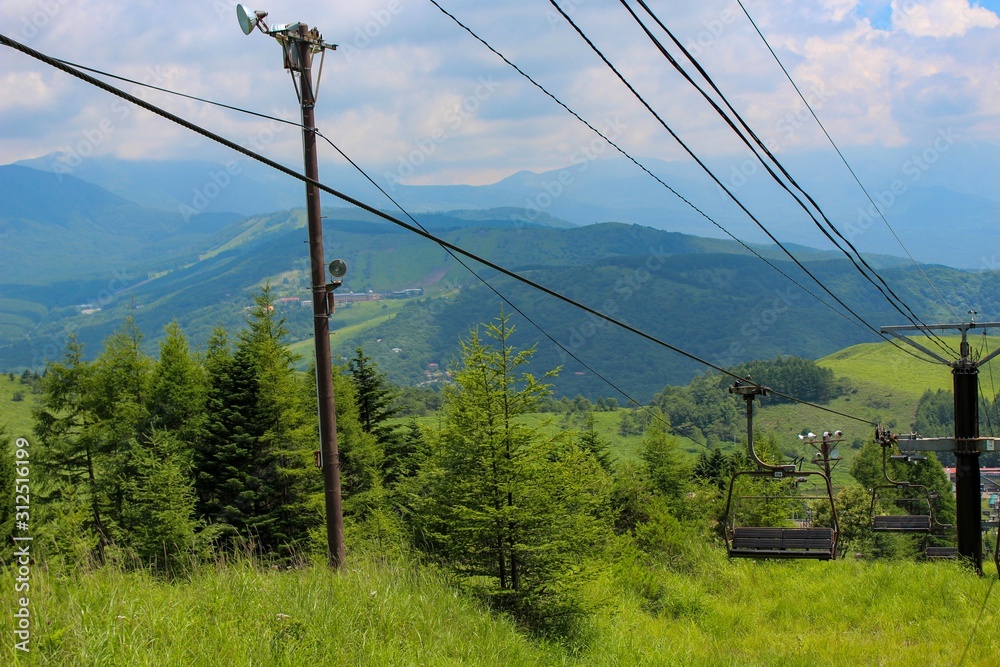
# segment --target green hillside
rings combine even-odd
[[[855,345],[818,360],[818,364],[831,369],[838,375],[846,376],[856,380],[874,383],[891,389],[891,391],[918,397],[928,390],[952,390],[952,381],[949,367],[924,362],[888,343],[875,343]],[[967,338],[977,358],[1000,346],[1000,337],[993,336],[985,337],[980,333],[973,332]],[[980,377],[984,392],[989,390],[990,377],[994,374],[1000,380],[1000,363],[995,359],[981,368]],[[956,335],[947,335],[940,338],[956,357],[961,338]],[[912,336],[915,341],[942,355],[942,350],[924,337]],[[898,343],[904,350],[916,352],[911,347]]]
[[[7,435],[11,438],[25,437],[31,439],[33,431],[33,422],[31,411],[34,404],[36,395],[32,392],[32,384],[22,382],[20,377],[16,375],[12,378],[7,374],[0,374],[0,428],[6,427]]]
[[[735,243],[615,222],[581,227],[546,217],[541,225],[527,225],[517,208],[418,214],[418,218],[445,239],[510,268],[524,276],[722,367],[787,354],[815,359],[874,337],[838,315]],[[349,268],[341,293],[423,288],[423,298],[387,308],[340,309],[330,323],[338,353],[362,345],[396,384],[421,382],[430,364],[448,365],[460,338],[478,323],[492,320],[502,309],[513,313],[521,347],[538,346],[537,365],[564,368],[554,388],[561,396],[617,394],[599,375],[643,402],[667,384],[682,385],[704,369],[701,365],[471,262],[466,262],[514,305],[508,305],[437,245],[364,212],[332,207],[325,212],[325,257],[344,259]],[[52,271],[49,284],[9,283],[0,306],[0,370],[40,369],[57,355],[72,332],[91,355],[131,311],[145,334],[145,349],[154,352],[166,324],[177,319],[196,348],[204,345],[214,327],[240,328],[255,288],[269,282],[280,299],[311,299],[302,210],[290,210],[248,218],[201,236],[184,247],[156,242],[163,255],[148,259],[133,243],[156,241],[165,231],[149,232],[146,237],[106,244],[131,257],[130,270],[120,273],[113,257],[96,256],[96,275],[70,280]],[[794,249],[809,270],[870,323],[898,323],[899,317],[872,286],[861,280],[850,263],[825,251]],[[971,273],[940,267],[924,268],[952,305],[976,307],[983,316],[1000,311],[1000,272]],[[888,261],[880,270],[899,295],[929,319],[948,316],[916,269]],[[98,189],[75,204],[80,210],[94,209],[92,225],[120,231],[119,199]],[[283,313],[291,336],[307,350],[312,330],[310,309],[287,307]],[[756,250],[812,292],[820,290],[772,246]],[[57,216],[58,201],[35,217]],[[145,219],[141,213],[128,213],[129,223]]]

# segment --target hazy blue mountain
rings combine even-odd
[[[861,252],[906,256],[893,231],[919,261],[971,268],[984,268],[984,249],[998,245],[990,223],[1000,217],[1000,148],[990,145],[969,146],[958,142],[944,128],[939,136],[929,137],[926,150],[853,149],[846,152],[860,178],[893,228],[889,230],[832,149],[787,155],[778,155],[798,182],[810,193],[847,240],[855,244]],[[506,208],[524,209],[529,220],[546,214],[578,225],[610,221],[639,224],[706,237],[725,238],[726,233],[629,161],[607,153],[603,159],[574,162],[561,169],[540,173],[522,171],[489,185],[410,186],[392,169],[371,168],[371,176],[411,213]],[[242,157],[226,165],[197,162],[128,161],[91,157],[72,168],[73,176],[102,187],[143,206],[178,212],[234,212],[250,216],[302,205],[303,185],[295,180]],[[825,249],[833,246],[795,202],[764,175],[764,169],[749,157],[710,158],[709,166],[751,212],[781,241]],[[664,182],[731,233],[748,242],[769,243],[765,234],[690,160],[665,161],[643,157],[639,160]],[[390,210],[392,204],[351,167],[333,163],[321,165],[322,181],[364,201]],[[43,170],[63,169],[66,156],[52,155],[21,163]],[[341,206],[333,196],[324,195],[325,206]]]
[[[67,175],[42,172],[9,164],[0,169],[0,283],[41,284],[77,279],[90,280],[127,267],[142,273],[158,271],[166,260],[179,261],[180,257],[236,220],[233,214],[205,214],[185,218],[180,214],[140,207],[101,188]]]
[[[159,163],[160,191],[147,180],[145,162],[84,162],[70,174],[11,165],[0,169],[0,368],[39,367],[62,352],[68,334],[75,333],[91,352],[133,311],[153,351],[165,324],[177,318],[198,347],[217,324],[239,329],[255,288],[270,280],[281,297],[309,299],[305,221],[298,194],[287,195],[295,207],[243,215],[211,209],[228,201],[262,206],[281,200],[266,189],[290,184],[252,180],[251,168],[237,174],[198,215],[183,209],[184,172],[221,169],[205,163]],[[393,192],[423,226],[449,241],[721,365],[784,353],[813,357],[875,338],[786,280],[736,242],[705,231],[705,221],[644,174],[638,183],[629,163],[607,160],[544,174],[518,173],[494,185],[436,188],[395,185]],[[460,335],[500,312],[501,302],[437,245],[372,214],[340,206],[334,197],[324,197],[326,256],[346,259],[350,270],[342,290],[360,292],[422,287],[426,292],[390,320],[343,343],[364,345],[395,381],[420,381],[429,363],[447,365]],[[595,370],[643,399],[667,383],[685,382],[700,368],[694,363],[599,322],[473,262],[467,263],[498,286],[525,315],[582,358],[582,364],[558,349],[524,317],[515,313],[523,345],[537,344],[540,367],[565,366],[556,388],[562,393],[610,394]],[[942,255],[960,240],[973,267],[995,268],[991,241],[998,194],[953,188],[939,170],[929,169],[907,185],[886,212],[910,222],[894,225],[916,256],[932,245]],[[738,189],[748,205],[776,213],[772,228],[803,263],[873,325],[906,323],[822,236],[811,246],[795,240],[819,235],[765,189],[754,190],[748,182]],[[950,315],[908,260],[901,259],[882,222],[869,224],[841,229],[863,251],[874,244],[880,255],[867,255],[902,297],[928,320]],[[958,313],[974,307],[983,319],[1000,317],[1000,273],[923,267]],[[664,180],[703,194],[698,204],[724,221],[727,203],[692,170],[674,162],[655,165]],[[733,219],[731,229],[774,265],[829,303],[830,299],[774,245],[755,244],[753,230]],[[855,207],[847,186],[820,163],[802,170],[825,180],[830,215]],[[312,330],[308,308],[285,309],[293,338],[307,338]],[[81,177],[114,182],[127,199]],[[941,169],[960,154],[940,156]],[[971,182],[983,177],[963,170]],[[637,224],[646,215],[657,224]],[[862,170],[880,168],[862,161]],[[700,229],[697,235],[673,229]]]

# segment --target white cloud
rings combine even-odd
[[[306,19],[343,48],[327,55],[317,114],[319,127],[361,163],[377,172],[398,168],[400,160],[439,129],[448,133],[413,175],[413,182],[482,183],[524,169],[538,171],[562,166],[594,135],[428,3],[380,0],[320,4],[287,1],[266,6],[274,23]],[[970,29],[1000,25],[995,13],[961,0],[892,0],[896,31],[877,30],[862,14],[885,10],[889,0],[792,0],[744,3],[842,147],[919,145],[944,121],[970,140],[999,140],[996,31]],[[176,0],[166,21],[162,3],[153,0],[7,0],[0,4],[0,20],[9,35],[51,55],[238,106],[297,119],[295,96],[278,47],[262,34],[244,36],[237,27],[233,0]],[[678,156],[678,146],[547,3],[534,0],[482,3],[447,0],[441,3],[595,126],[617,117],[627,126],[617,142],[633,154],[669,159]],[[0,51],[0,164],[37,156],[77,143],[107,117],[116,124],[94,153],[157,158],[198,157],[214,151],[209,142],[134,110],[126,119],[113,113],[111,97],[8,48]],[[826,141],[734,0],[706,0],[702,3],[656,3],[655,10],[683,43],[693,47],[700,61],[764,140],[777,141],[782,151],[828,148]],[[661,57],[618,4],[577,1],[561,3],[667,121],[701,155],[738,155],[743,151],[732,133]],[[267,122],[152,92],[144,97],[238,141],[267,130]],[[290,130],[275,137],[263,152],[292,164],[300,157],[299,134]],[[457,128],[446,114],[473,96],[484,77],[502,83],[495,93],[476,103]],[[965,35],[959,40],[925,38],[929,29],[941,35]],[[961,95],[949,96],[950,86],[959,86]]]
[[[974,28],[995,28],[1000,26],[1000,17],[984,7],[972,7],[967,0],[928,0],[922,3],[915,0],[892,0],[892,17],[893,27],[919,37],[935,37],[939,38],[961,36]]]

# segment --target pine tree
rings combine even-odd
[[[614,473],[614,459],[610,451],[610,444],[597,433],[593,414],[588,414],[585,424],[585,428],[580,434],[578,442],[579,446],[592,454],[603,469],[609,474]]]
[[[715,487],[720,491],[724,490],[728,484],[728,478],[731,474],[726,468],[726,457],[720,449],[715,448],[701,452],[693,470],[693,477]]]
[[[400,476],[399,472],[407,453],[401,450],[404,444],[397,431],[395,426],[388,422],[397,412],[394,402],[398,392],[388,383],[384,374],[378,372],[377,366],[363,351],[360,346],[356,348],[355,355],[347,364],[353,386],[360,423],[365,432],[373,435],[384,451],[383,462],[383,475],[386,485],[393,485]]]
[[[195,509],[195,497],[183,445],[167,432],[162,430],[141,442],[136,440],[131,443],[131,453],[121,481],[125,502],[120,520],[122,535],[120,542],[147,564],[162,572],[171,573],[182,569],[195,551],[197,523],[193,517]]]
[[[197,498],[197,513],[218,532],[225,534],[227,527],[246,538],[258,510],[260,485],[256,468],[263,463],[259,443],[265,429],[257,404],[258,380],[252,361],[245,354],[233,355],[223,331],[216,330],[209,344],[208,365],[209,386],[206,404],[207,419],[194,449],[194,485]]]
[[[692,469],[685,455],[678,444],[676,438],[669,434],[669,427],[663,424],[665,420],[660,413],[657,418],[651,419],[643,443],[640,457],[646,465],[647,471],[654,488],[664,497],[672,508],[679,509],[690,486]]]
[[[218,529],[228,525],[266,552],[284,552],[293,548],[296,541],[308,539],[309,530],[320,518],[312,508],[311,498],[322,481],[312,464],[314,428],[301,380],[297,377],[293,365],[296,359],[283,342],[287,334],[284,322],[276,313],[273,293],[267,285],[255,297],[248,328],[240,334],[234,353],[223,331],[217,331],[209,343],[206,365],[210,383],[206,402],[208,417],[194,452],[199,513]]]
[[[189,450],[200,431],[205,415],[205,404],[207,392],[207,381],[204,369],[191,354],[188,343],[176,321],[165,326],[166,337],[160,345],[159,358],[152,371],[149,390],[148,409],[152,428],[167,430],[173,434]]]
[[[89,520],[67,526],[59,532],[66,537],[75,536],[81,533],[95,535],[99,557],[108,541],[97,492],[95,461],[96,457],[94,438],[90,437],[89,429],[93,421],[89,404],[89,386],[93,370],[92,365],[83,361],[83,346],[71,334],[62,360],[48,363],[42,383],[42,394],[38,406],[33,412],[38,443],[36,458],[41,475],[36,493],[43,507],[55,508],[52,514],[56,517],[78,517],[79,513],[60,506],[81,503],[88,508]]]
[[[258,378],[258,409],[264,429],[259,446],[261,457],[257,470],[261,484],[261,503],[254,525],[263,545],[270,550],[284,550],[292,547],[295,542],[307,539],[310,527],[317,523],[318,517],[308,510],[309,496],[320,488],[322,478],[313,464],[315,411],[307,409],[300,380],[293,365],[299,358],[286,347],[287,329],[275,306],[275,297],[269,285],[265,285],[255,297],[248,328],[241,333],[236,355],[245,354],[252,359]]]
[[[107,518],[105,527],[112,542],[125,542],[123,531],[127,530],[123,516],[127,509],[127,500],[125,490],[133,452],[132,442],[142,439],[149,426],[148,391],[152,361],[141,349],[143,335],[130,314],[121,328],[105,341],[103,350],[94,362],[94,369],[88,393],[93,422],[89,429],[97,443],[95,464],[100,474],[96,480],[100,499],[105,505]]]
[[[463,362],[454,374],[455,386],[446,390],[444,423],[417,483],[422,495],[415,507],[415,526],[424,545],[439,551],[459,574],[491,582],[486,592],[493,601],[534,624],[544,624],[563,612],[570,613],[580,601],[574,596],[588,555],[599,549],[610,528],[606,513],[611,482],[591,455],[562,438],[551,439],[518,418],[534,409],[537,399],[548,393],[548,386],[522,370],[534,350],[516,352],[509,343],[513,329],[504,315],[486,327],[487,341],[475,329],[461,345]]]

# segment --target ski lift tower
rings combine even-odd
[[[956,458],[956,525],[959,556],[972,564],[978,573],[982,574],[981,489],[979,457],[982,451],[993,451],[995,444],[993,439],[979,438],[978,391],[978,369],[999,353],[1000,348],[980,359],[972,359],[967,335],[970,330],[1000,327],[1000,322],[975,323],[975,311],[970,311],[971,320],[967,323],[880,327],[881,331],[904,342],[952,369],[954,393],[954,436],[950,438],[918,438],[915,434],[910,436],[900,435],[897,441],[902,451],[952,451]],[[958,360],[949,360],[905,336],[903,332],[936,332],[958,331],[962,335]]]

